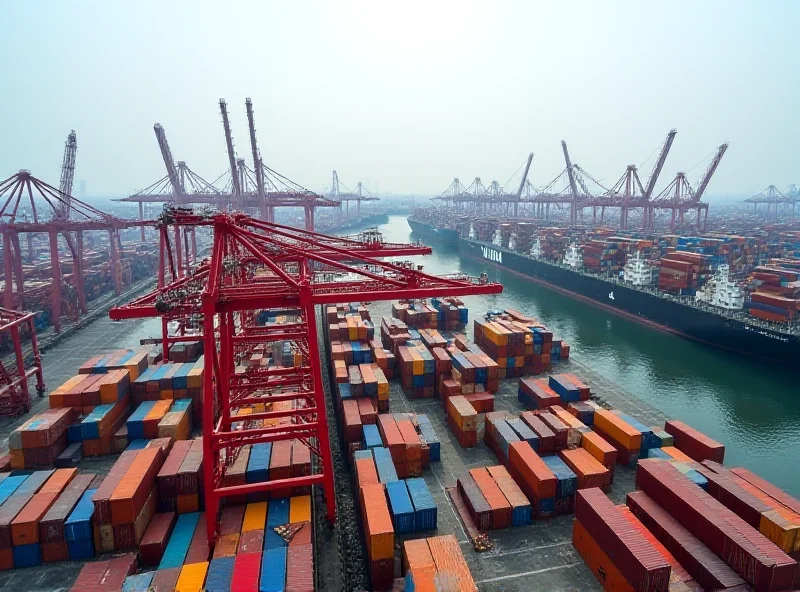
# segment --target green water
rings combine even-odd
[[[434,254],[416,258],[426,272],[437,274],[460,271],[476,276],[485,270],[491,279],[505,285],[502,295],[465,298],[471,319],[489,309],[510,307],[538,318],[571,345],[571,355],[668,416],[682,420],[726,445],[726,465],[746,467],[800,498],[800,369],[778,370],[634,322],[572,299],[506,271],[460,255],[457,249],[433,244]],[[378,226],[387,241],[406,242],[421,238],[412,234],[404,216],[391,216],[388,224]]]

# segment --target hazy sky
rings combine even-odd
[[[44,2],[25,0],[0,3],[0,20],[3,24],[0,162],[3,178],[24,167],[57,186],[64,139],[75,128],[79,145],[76,180],[86,179],[90,195],[120,195],[137,191],[166,174],[151,125],[164,125],[174,156],[211,181],[228,167],[217,99],[227,98],[237,153],[251,162],[244,99],[252,96],[262,157],[270,167],[316,191],[328,185],[333,168],[351,189],[361,179],[383,192],[440,193],[456,175],[467,184],[476,176],[505,183],[533,150],[536,154],[529,179],[542,186],[565,168],[559,142],[566,139],[574,162],[611,185],[630,163],[642,165],[673,126],[679,130],[657,191],[679,170],[691,169],[725,140],[731,144],[708,193],[750,195],[773,183],[782,189],[800,179],[800,1],[539,2],[371,2],[102,1]],[[694,184],[706,167],[707,159],[688,174]],[[654,159],[649,160],[641,175],[648,176]]]

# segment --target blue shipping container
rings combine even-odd
[[[182,566],[198,521],[201,513],[179,514],[175,526],[159,566],[159,570],[173,568]]]
[[[374,424],[363,425],[363,446],[368,449],[382,446],[382,442],[378,427]]]
[[[148,592],[150,585],[155,574],[154,571],[128,576],[125,581],[122,588],[122,592]]]
[[[576,493],[577,487],[577,477],[573,471],[566,465],[562,459],[556,456],[546,456],[541,458],[557,478],[557,485],[556,498],[562,498],[567,497]]]
[[[367,449],[365,450],[360,450],[354,451],[354,461],[360,460],[364,459],[373,460],[373,454],[371,449]]]
[[[14,567],[19,568],[32,567],[41,565],[42,561],[41,556],[41,546],[37,543],[33,543],[29,544],[12,546],[13,552]]]
[[[74,561],[85,560],[93,558],[95,555],[94,543],[92,539],[87,540],[69,541],[67,543],[69,558]]]
[[[265,550],[262,555],[261,572],[259,586],[259,592],[285,592],[286,570],[286,559],[287,551],[285,547]]]
[[[394,481],[386,484],[386,490],[388,498],[390,511],[395,531],[399,534],[415,532],[415,519],[414,510],[406,485],[405,481]]]
[[[264,540],[264,550],[277,550],[284,549],[287,545],[286,541],[274,531],[275,527],[285,524],[289,522],[289,515],[290,503],[288,498],[281,498],[279,499],[270,499],[268,506],[267,521]]]
[[[211,559],[208,567],[205,584],[203,588],[206,592],[230,592],[231,588],[231,583],[235,561],[235,557],[220,557]]]
[[[411,478],[406,480],[406,484],[411,501],[414,508],[415,518],[415,527],[418,532],[421,531],[436,530],[438,520],[436,504],[423,478]]]
[[[13,495],[18,495],[35,494],[42,486],[49,477],[53,474],[54,470],[47,470],[43,471],[36,471],[31,474],[19,485]]]
[[[20,486],[28,477],[28,475],[14,475],[6,478],[0,485],[0,504],[4,503]]]
[[[93,540],[93,534],[92,519],[94,512],[94,505],[91,498],[98,489],[89,489],[85,491],[65,522],[64,528],[65,532],[65,539],[68,541],[80,541]]]
[[[258,443],[251,446],[246,473],[246,483],[257,483],[264,482],[269,480],[269,469],[272,447],[272,443]]]
[[[494,429],[496,442],[498,449],[498,453],[503,464],[507,464],[508,459],[509,444],[514,442],[521,441],[520,437],[518,436],[505,420],[494,420]]]
[[[421,432],[425,439],[430,451],[430,462],[436,462],[440,461],[440,441],[433,428],[427,415],[418,415],[417,419]]]
[[[379,480],[383,484],[399,480],[389,451],[386,447],[378,447],[373,449],[372,449],[378,474]]]

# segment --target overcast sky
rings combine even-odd
[[[800,3],[794,1],[546,2],[258,2],[171,0],[42,2],[26,0],[0,4],[3,26],[0,161],[3,178],[24,167],[57,186],[65,137],[75,128],[79,146],[75,181],[87,179],[89,195],[123,195],[139,190],[166,174],[151,126],[159,121],[165,128],[174,156],[211,181],[228,167],[217,99],[229,101],[236,152],[251,162],[244,99],[253,97],[260,150],[268,166],[318,192],[329,184],[333,168],[350,188],[363,179],[373,191],[439,194],[457,176],[467,185],[475,176],[504,183],[518,170],[531,150],[536,154],[529,179],[542,186],[564,169],[559,140],[567,140],[574,163],[611,185],[629,164],[644,164],[642,177],[649,175],[654,153],[673,126],[679,132],[656,192],[682,169],[696,183],[716,147],[727,140],[731,144],[709,189],[710,195],[752,195],[772,183],[782,189],[800,179]]]

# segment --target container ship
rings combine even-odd
[[[605,248],[614,242],[586,240],[584,244],[568,243],[563,251],[551,252],[552,245],[529,232],[522,241],[511,228],[515,225],[479,221],[471,225],[458,220],[458,228],[441,228],[413,217],[408,221],[413,231],[428,239],[440,238],[442,243],[456,245],[464,255],[510,270],[576,298],[630,318],[712,346],[771,362],[790,364],[800,362],[800,326],[796,320],[798,276],[797,267],[789,269],[753,266],[759,289],[750,294],[731,275],[728,266],[719,264],[712,275],[708,261],[712,257],[704,257],[706,267],[698,274],[697,264],[692,262],[692,253],[677,251],[661,258],[656,266],[635,250],[618,269],[596,263],[607,263]],[[692,276],[691,267],[694,272],[694,284],[684,284],[686,275]],[[480,226],[487,225],[495,227],[487,233]],[[794,300],[781,295],[795,293]],[[770,293],[770,282],[776,285]]]

